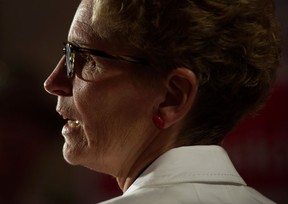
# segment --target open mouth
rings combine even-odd
[[[77,120],[68,120],[67,122],[68,126],[74,128],[72,127],[76,127],[80,126],[80,122]]]
[[[74,118],[72,114],[68,114],[67,112],[61,111],[61,109],[58,109],[56,110],[59,114],[66,122],[62,129],[62,135],[66,138],[75,136],[75,134],[79,134],[80,129],[81,125],[81,123],[75,116]]]
[[[60,111],[57,111],[62,118],[67,121],[67,126],[71,128],[79,127],[80,125],[80,124],[79,120],[73,118]]]

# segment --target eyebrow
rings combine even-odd
[[[107,53],[107,52],[95,49],[78,46],[77,43],[70,42],[66,42],[63,44],[67,45],[68,44],[72,45],[72,48],[74,48],[76,52],[81,52],[86,54],[90,54],[92,55],[101,57],[106,58],[118,60],[124,61],[132,63],[145,65],[149,65],[148,61],[145,59],[140,58],[132,56],[124,55],[119,55]]]

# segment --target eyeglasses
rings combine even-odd
[[[109,54],[103,51],[86,48],[84,48],[76,46],[69,42],[65,42],[64,45],[63,51],[65,55],[66,64],[65,62],[66,69],[66,73],[68,78],[73,78],[75,73],[74,69],[75,65],[75,52],[86,55],[91,55],[110,59],[119,60],[137,64],[146,65],[148,64],[147,60],[141,59],[134,57],[119,55],[115,55]]]

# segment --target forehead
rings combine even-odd
[[[82,0],[79,5],[77,10],[75,16],[76,19],[81,18],[88,18],[85,20],[90,20],[92,19],[93,11],[94,0]]]
[[[101,1],[95,0],[82,0],[76,12],[69,31],[68,40],[69,41],[78,45],[96,49],[98,49],[112,53],[117,53],[123,55],[132,55],[133,53],[137,54],[139,51],[130,46],[129,43],[124,43],[120,40],[118,36],[113,36],[109,34],[110,32],[109,26],[107,26],[106,19],[99,15],[97,15],[101,13],[100,9],[103,5]]]
[[[82,41],[84,42],[79,42],[85,44],[89,42],[91,42],[91,40],[95,39],[97,32],[93,29],[92,25],[92,21],[93,7],[92,0],[82,0],[76,12],[69,31],[68,37],[68,41],[77,42]]]

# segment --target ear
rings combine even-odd
[[[186,115],[190,110],[195,100],[196,95],[198,90],[198,84],[197,79],[194,73],[190,70],[186,68],[177,68],[172,71],[168,76],[165,81],[166,92],[166,96],[163,102],[160,104],[158,109],[160,117],[162,118],[165,124],[164,128],[168,128],[179,121],[186,116]]]

